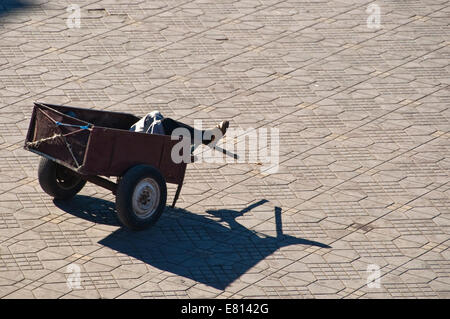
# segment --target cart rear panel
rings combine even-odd
[[[79,128],[89,125],[89,123],[72,117],[45,106],[35,105],[33,111],[27,136],[25,143],[25,148],[46,157],[56,161],[61,164],[76,170],[82,165],[89,137],[89,130]],[[63,126],[58,124],[63,123],[71,126]]]

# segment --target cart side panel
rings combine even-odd
[[[131,167],[140,164],[147,164],[159,168],[165,141],[171,137],[166,136],[132,132],[131,131],[94,127],[92,131],[85,159],[85,165],[80,172],[84,174],[92,175],[121,176]]]
[[[162,156],[160,166],[160,170],[168,183],[181,184],[183,181],[185,173],[186,165],[184,162],[178,163],[173,162],[172,157],[172,148],[180,141],[176,140],[172,140],[169,138],[164,145],[164,149],[162,152]]]
[[[111,165],[111,170],[122,175],[132,166],[140,164],[147,164],[159,168],[161,159],[161,155],[163,148],[165,136],[142,133],[138,133],[127,131],[123,131],[121,132],[116,132],[114,148]]]
[[[101,175],[110,176],[115,174],[110,174],[110,164],[112,159],[112,155],[114,142],[114,136],[108,129],[101,127],[96,127],[94,126],[91,131],[85,155],[84,161],[84,165],[79,169],[79,173],[87,175]]]

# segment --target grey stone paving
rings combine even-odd
[[[449,0],[358,1],[229,0],[95,1],[39,1],[29,1],[32,6],[5,9],[0,0],[0,298],[399,298],[450,298],[450,198],[449,193],[450,143]],[[261,175],[257,163],[201,164],[189,165],[177,210],[168,208],[156,225],[145,232],[133,233],[121,229],[115,216],[114,195],[91,184],[69,203],[55,202],[41,190],[36,177],[39,157],[22,149],[34,100],[131,113],[142,115],[156,108],[166,115],[190,123],[199,118],[209,125],[227,117],[234,128],[278,127],[280,131],[280,170],[274,175]],[[67,28],[67,8],[72,2],[81,5],[81,28]],[[368,28],[368,5],[375,3],[381,9],[381,28]],[[81,287],[68,287],[74,265],[80,268]],[[366,283],[379,269],[379,288]]]

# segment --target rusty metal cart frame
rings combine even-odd
[[[150,174],[141,188],[143,193],[148,192],[155,189],[164,195],[163,201],[165,207],[166,182],[178,185],[173,201],[172,208],[176,204],[182,187],[186,169],[186,162],[177,163],[173,162],[171,154],[173,146],[181,140],[172,140],[171,136],[133,132],[128,129],[140,119],[133,114],[97,110],[35,102],[24,148],[43,157],[40,164],[40,183],[44,190],[54,197],[69,198],[75,195],[84,185],[88,181],[112,191],[116,196],[116,206],[118,205],[119,193],[122,181],[126,176],[131,174],[135,180],[143,172]],[[54,182],[50,181],[51,187],[46,186],[45,178],[55,175],[55,169],[65,176],[59,180],[57,187],[59,192],[53,191]],[[71,191],[64,190],[67,185],[63,184],[74,180],[74,176],[79,179],[77,186],[72,185]],[[137,223],[129,228],[140,229],[150,226],[142,222],[142,228]],[[104,177],[119,177],[116,183]],[[147,200],[147,205],[155,205]],[[137,172],[130,173],[133,169]]]

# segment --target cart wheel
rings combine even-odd
[[[40,185],[45,192],[56,199],[61,199],[66,200],[73,197],[83,188],[86,183],[86,180],[82,179],[79,174],[53,161],[46,158],[41,158],[38,170],[38,177]]]
[[[116,195],[116,207],[118,217],[122,224],[128,228],[134,230],[142,230],[154,224],[160,217],[166,205],[167,191],[165,179],[157,169],[148,165],[137,165],[128,170],[123,177],[119,180]]]

